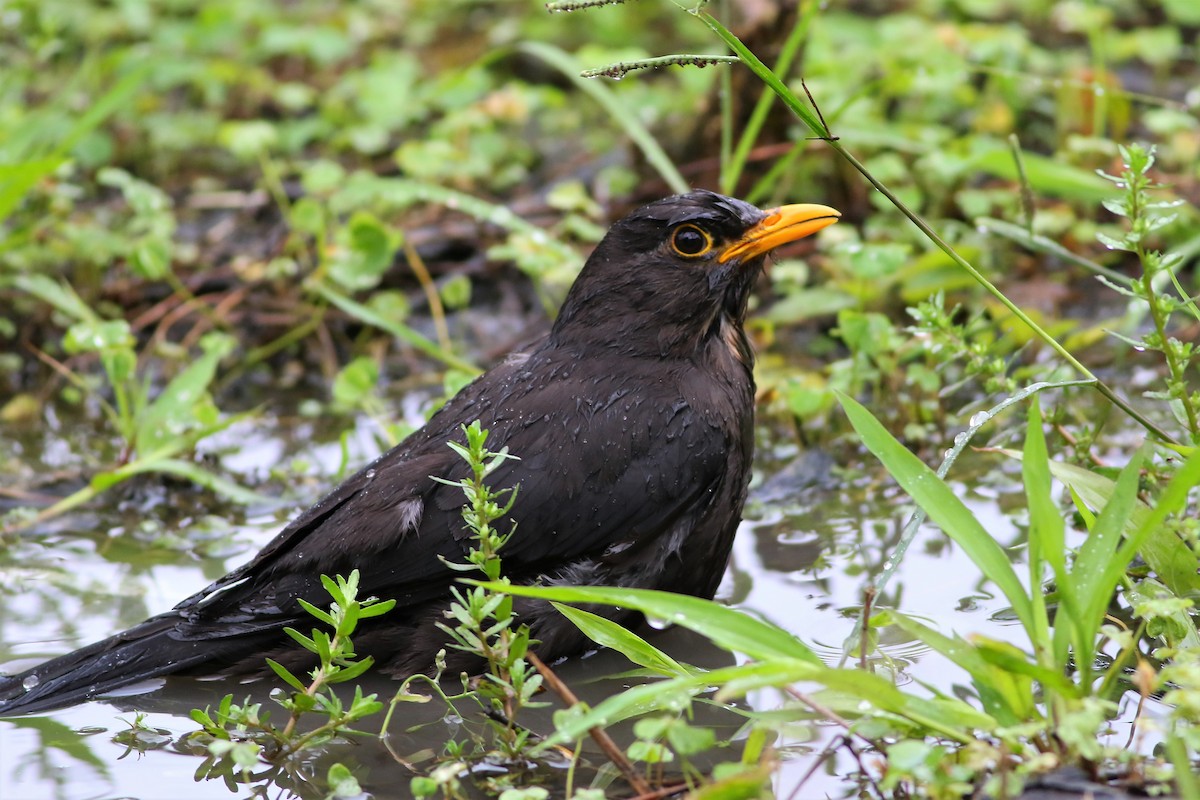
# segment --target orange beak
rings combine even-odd
[[[723,263],[736,258],[745,261],[766,253],[783,244],[809,236],[834,223],[841,217],[840,212],[827,206],[816,204],[791,204],[769,210],[766,218],[748,230],[738,239],[732,242],[720,253],[718,260]]]

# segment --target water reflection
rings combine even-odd
[[[41,717],[0,721],[0,796],[6,800],[111,797],[227,798],[269,789],[270,796],[324,797],[323,776],[334,761],[352,767],[364,790],[382,797],[405,797],[413,768],[427,767],[445,743],[479,720],[448,718],[438,703],[405,707],[383,743],[369,736],[332,744],[287,771],[257,767],[247,782],[231,772],[222,773],[182,736],[198,727],[187,716],[192,708],[213,705],[227,692],[268,702],[264,686],[175,680],[148,694],[94,703]],[[104,510],[74,515],[0,550],[0,669],[8,671],[100,638],[166,609],[246,559],[277,531],[287,511],[211,508],[205,494],[150,486]],[[817,454],[791,454],[758,479],[720,596],[797,634],[830,661],[837,661],[860,609],[865,581],[888,561],[907,513],[903,498],[869,481],[849,482],[837,476],[832,458]],[[980,585],[978,572],[932,528],[907,555],[899,574],[875,602],[900,607],[945,631],[977,632],[1007,640],[1011,626],[989,617],[998,604]],[[338,432],[304,420],[258,420],[253,431],[234,431],[240,468],[261,474],[300,455],[320,465],[318,480],[297,492],[315,498],[343,461]],[[918,679],[950,692],[963,676],[936,655],[897,632],[888,631],[871,661],[903,682]],[[615,676],[630,666],[611,652],[560,664],[559,670],[574,690],[595,702],[629,685],[633,678]],[[810,753],[826,741],[825,729],[798,723],[777,746],[795,759],[785,764],[775,789],[784,797],[811,765]],[[672,629],[652,634],[654,643],[682,661],[710,667],[729,663],[730,656],[689,633]],[[970,505],[1002,542],[1019,536],[1001,510],[1004,494],[979,497],[965,491]],[[857,767],[831,759],[805,787],[806,794],[840,796],[853,789],[843,777]],[[735,738],[743,719],[732,710],[698,703],[698,723],[717,727],[721,738]],[[585,741],[585,766],[576,780],[604,784],[615,776],[596,767],[605,760]],[[531,778],[561,787],[566,763],[550,760],[531,766]],[[369,424],[349,438],[354,463],[365,461],[376,447]],[[556,704],[521,718],[533,731],[548,732]],[[767,712],[781,703],[777,693],[764,691],[748,697],[749,708]],[[136,711],[146,712],[144,735],[129,734]],[[396,687],[384,680],[366,687],[387,699]],[[627,724],[616,733],[631,740]]]
[[[376,739],[383,714],[363,720],[358,729],[366,735],[336,741],[280,768],[262,765],[244,774],[207,756],[203,746],[185,735],[198,727],[187,718],[192,708],[211,706],[226,693],[271,707],[268,684],[170,678],[148,693],[101,701],[49,715],[0,721],[3,757],[0,761],[0,795],[6,799],[51,797],[67,799],[97,796],[98,786],[106,796],[156,798],[167,786],[171,797],[185,798],[226,797],[270,789],[270,797],[325,798],[327,791],[322,780],[331,765],[339,762],[351,768],[365,791],[380,797],[404,797],[409,780],[442,753],[447,741],[463,741],[484,733],[484,719],[464,703],[461,718],[438,701],[400,706],[384,739]],[[630,664],[607,650],[557,665],[556,670],[584,702],[594,705],[638,680],[624,675]],[[733,658],[690,632],[674,629],[662,632],[645,631],[655,644],[674,656],[708,668],[729,665]],[[715,728],[719,739],[734,739],[744,720],[736,707],[703,702],[695,704],[692,724]],[[606,786],[616,778],[593,743],[584,741],[574,777],[577,786]],[[562,787],[571,761],[558,752],[527,765],[521,781]],[[548,697],[546,706],[523,711],[520,721],[537,736],[553,732],[552,714],[562,706]],[[396,690],[396,682],[376,677],[363,680],[363,688],[387,700]],[[481,782],[510,768],[482,763],[471,777]],[[633,741],[629,722],[609,730],[622,747]],[[142,736],[130,736],[130,724],[141,715]],[[708,756],[709,760],[737,758],[722,751]],[[710,761],[700,761],[698,768],[711,766]]]

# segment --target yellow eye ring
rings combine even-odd
[[[704,256],[713,249],[713,240],[710,234],[694,224],[687,223],[679,226],[672,232],[670,240],[671,248],[676,254],[685,258],[696,258]]]

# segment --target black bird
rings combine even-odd
[[[456,576],[439,557],[461,563],[471,542],[461,519],[462,492],[433,479],[460,480],[468,468],[446,443],[463,438],[460,427],[478,418],[490,432],[489,447],[506,447],[522,460],[507,460],[488,480],[495,489],[520,485],[510,517],[519,527],[501,552],[505,572],[514,582],[654,588],[711,598],[723,574],[746,496],[752,453],[753,351],[743,329],[749,294],[769,250],[834,224],[840,213],[822,205],[789,205],[767,211],[708,191],[696,191],[648,204],[613,225],[577,277],[547,338],[531,351],[511,356],[458,393],[421,428],[297,517],[251,561],[164,613],[116,635],[0,681],[0,715],[31,713],[70,705],[139,681],[169,674],[266,674],[266,656],[300,671],[311,666],[282,630],[286,626],[310,627],[299,598],[323,607],[329,601],[319,576],[361,571],[361,595],[395,599],[398,606],[384,616],[362,621],[354,648],[391,674],[404,675],[430,669],[446,638],[437,627]],[[580,651],[587,643],[573,625],[544,603],[520,601],[515,606],[539,643],[536,650],[546,660]],[[604,613],[627,622],[632,614],[609,608]]]

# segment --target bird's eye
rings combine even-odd
[[[713,247],[712,237],[702,229],[692,224],[685,224],[676,228],[672,234],[671,241],[672,249],[679,255],[689,258],[695,258],[707,254]]]

